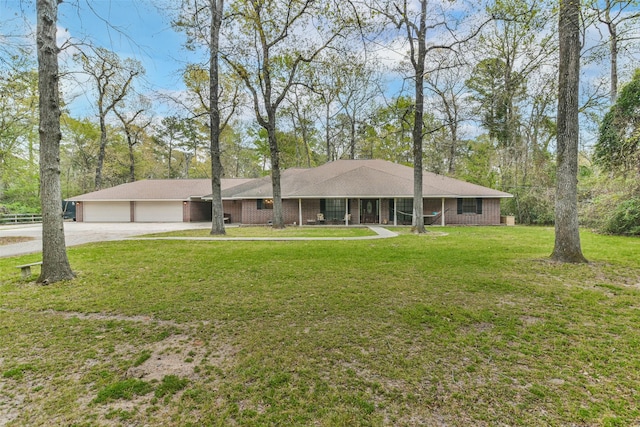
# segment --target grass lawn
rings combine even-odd
[[[318,237],[328,237],[332,238],[343,237],[352,237],[373,236],[377,234],[366,227],[332,227],[328,226],[314,227],[287,227],[283,229],[275,229],[271,227],[259,226],[251,226],[249,227],[225,227],[226,234],[223,236],[212,236],[209,229],[203,229],[181,230],[163,233],[155,233],[145,235],[141,237],[199,237],[214,238],[218,237],[245,238],[274,238],[305,237],[309,238]]]
[[[549,262],[554,236],[551,228],[507,227],[434,228],[438,233],[420,236],[405,234],[390,239],[351,241],[119,241],[69,248],[70,263],[79,276],[73,281],[43,287],[22,279],[15,265],[40,260],[39,254],[0,260],[0,425],[187,425],[448,426],[626,426],[640,423],[640,239],[582,234],[582,245],[590,265],[562,265]]]

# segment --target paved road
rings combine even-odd
[[[211,223],[99,223],[65,222],[64,226],[65,232],[65,242],[68,247],[93,242],[119,240],[125,239],[145,234],[197,228],[207,229],[211,227]],[[33,238],[33,240],[9,245],[0,245],[0,258],[40,252],[42,251],[41,224],[25,224],[21,225],[0,226],[0,237],[15,237],[20,236]],[[393,237],[397,234],[382,227],[369,227],[378,234],[374,236],[331,238],[305,238],[301,237],[279,238],[214,238],[218,240],[341,240],[372,239]],[[192,238],[192,240],[203,240],[211,238]],[[188,239],[175,237],[175,239]]]

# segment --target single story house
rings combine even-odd
[[[337,160],[312,169],[293,168],[281,171],[281,185],[284,219],[286,224],[410,224],[413,207],[413,168],[382,160]],[[186,222],[211,220],[211,181],[207,179],[185,180],[143,180],[74,197],[67,200],[76,202],[76,221],[96,222]],[[513,196],[510,194],[425,171],[423,178],[424,212],[425,224],[451,225],[455,224],[500,225],[500,199]],[[225,216],[230,222],[242,224],[266,224],[273,220],[273,206],[271,178],[268,176],[254,179],[222,179],[222,197]]]
[[[76,221],[81,222],[188,222],[211,221],[212,215],[211,201],[202,201],[202,196],[210,195],[212,191],[211,179],[154,179],[136,181],[66,199],[76,204]],[[249,181],[248,179],[224,179],[222,183],[222,189]]]

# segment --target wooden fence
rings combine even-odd
[[[38,223],[42,222],[42,214],[0,214],[0,224],[6,224],[27,223]]]

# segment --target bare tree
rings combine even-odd
[[[148,109],[148,102],[144,99],[139,99],[139,108],[129,114],[120,110],[120,106],[115,106],[113,110],[115,114],[121,122],[127,143],[129,152],[129,182],[133,182],[136,180],[135,173],[135,163],[134,148],[140,141],[143,136],[145,129],[150,126],[151,120],[143,117],[143,113]],[[142,122],[139,118],[143,118]]]
[[[37,12],[37,46],[38,68],[39,106],[40,172],[41,184],[40,194],[41,198],[43,221],[42,229],[43,245],[42,249],[43,261],[39,283],[48,284],[63,280],[71,280],[74,276],[67,257],[63,222],[60,176],[60,142],[61,138],[60,119],[61,115],[59,93],[58,49],[56,42],[58,0],[38,0],[36,4]]]
[[[640,19],[640,11],[636,10],[639,4],[638,0],[610,0],[598,1],[592,0],[587,3],[597,21],[605,26],[608,33],[605,43],[608,45],[610,73],[610,86],[609,95],[611,105],[615,104],[618,90],[618,63],[620,51],[624,48],[627,42],[640,39],[637,29],[638,22]]]
[[[580,53],[581,49],[580,38],[580,12],[581,6],[579,0],[561,0],[559,12],[559,90],[557,120],[557,177],[555,211],[555,245],[551,258],[559,262],[582,263],[587,262],[582,253],[580,241],[577,206],[577,182],[578,160],[579,124],[578,118],[579,108]]]
[[[179,18],[173,22],[174,26],[187,34],[187,47],[192,47],[198,44],[205,45],[209,48],[208,67],[190,64],[185,71],[184,77],[192,99],[191,105],[186,106],[194,117],[208,117],[209,147],[211,163],[212,191],[212,235],[221,235],[225,234],[221,184],[223,173],[223,167],[221,159],[222,151],[220,142],[222,134],[240,104],[240,98],[237,84],[225,80],[226,75],[221,72],[220,49],[221,31],[224,21],[224,0],[183,0],[178,14]]]
[[[465,82],[469,72],[468,67],[455,56],[449,55],[449,51],[444,50],[437,52],[433,52],[431,64],[433,68],[433,72],[428,72],[425,77],[425,88],[436,96],[432,103],[434,110],[437,111],[447,130],[446,153],[447,171],[448,175],[455,175],[456,169],[456,160],[458,155],[460,139],[460,123],[468,118],[469,112],[464,98],[466,93]]]
[[[430,2],[426,0],[411,2],[407,0],[388,0],[381,6],[374,6],[375,11],[383,13],[398,29],[404,29],[407,43],[409,48],[409,61],[411,65],[411,80],[415,88],[413,115],[414,115],[412,137],[413,141],[414,183],[413,211],[412,228],[415,233],[425,233],[423,210],[423,139],[425,135],[424,126],[424,81],[426,69],[425,62],[428,54],[433,51],[450,50],[476,36],[484,24],[479,26],[463,38],[459,38],[452,26],[457,25],[454,16],[459,14],[448,15],[445,10],[429,10],[428,6]],[[439,38],[443,42],[433,43],[427,43],[427,31],[440,32]]]
[[[91,47],[91,53],[81,52],[75,55],[76,60],[81,63],[83,70],[93,79],[97,93],[97,105],[101,134],[100,147],[96,169],[95,184],[95,190],[102,189],[102,172],[108,139],[107,134],[106,117],[127,95],[130,91],[134,78],[145,72],[139,61],[129,58],[123,61],[114,53],[103,48]]]
[[[284,228],[284,223],[280,177],[280,150],[276,134],[278,110],[296,79],[301,65],[313,61],[340,33],[340,28],[332,30],[323,42],[317,43],[317,39],[322,37],[321,27],[312,27],[312,18],[321,14],[320,9],[328,3],[315,0],[291,0],[287,2],[257,0],[237,1],[232,10],[237,22],[233,51],[223,57],[243,81],[253,100],[253,107],[258,124],[267,131],[270,155],[273,201],[273,228]],[[305,38],[302,34],[317,30],[315,37]],[[295,48],[288,42],[294,34],[298,42]]]
[[[220,33],[224,4],[224,0],[210,0],[210,43],[209,47],[210,51],[209,71],[210,85],[210,103],[209,107],[210,117],[210,146],[212,177],[212,226],[210,235],[221,235],[225,234],[221,184],[222,166],[220,152],[221,120],[219,101],[219,47]]]

